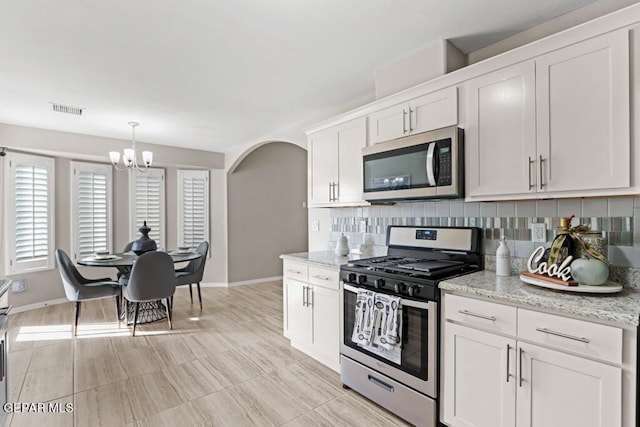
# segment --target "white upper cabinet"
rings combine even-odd
[[[629,30],[623,29],[562,48],[545,55],[467,81],[467,108],[468,120],[465,138],[468,200],[488,200],[494,198],[519,198],[587,195],[587,191],[630,187],[629,77]]]
[[[453,86],[448,88],[427,94],[413,99],[408,102],[383,109],[369,115],[369,145],[427,131],[455,125],[458,123],[457,87]]]
[[[526,193],[535,191],[530,162],[535,161],[536,151],[535,106],[535,68],[533,60],[499,70],[472,80],[467,85],[468,96],[467,127],[465,131],[466,169],[469,196],[481,196]]]
[[[361,150],[366,144],[366,118],[362,117],[309,135],[308,161],[309,173],[309,207],[351,205],[367,205],[367,202],[362,201],[362,157]]]
[[[338,164],[337,160],[338,150],[338,141],[334,129],[329,129],[310,135],[309,140],[308,153],[309,177],[308,191],[309,205],[327,204],[333,199],[332,190],[332,183],[338,180]]]
[[[626,28],[558,50],[536,59],[537,107],[537,142],[539,167],[542,171],[542,178],[538,183],[538,190],[557,191],[621,188],[630,186],[629,67],[629,34]]]

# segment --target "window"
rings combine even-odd
[[[112,250],[112,169],[111,165],[105,165],[77,162],[71,162],[71,188],[72,254],[76,261],[90,255],[99,250]]]
[[[54,248],[54,159],[45,157],[14,153],[9,153],[6,157],[5,172],[6,194],[7,205],[5,222],[6,232],[6,271],[9,275],[54,268],[53,252]]]
[[[178,170],[178,215],[179,219],[178,230],[178,245],[194,247],[200,243],[209,240],[209,188],[208,171],[200,171]]]
[[[165,248],[165,202],[164,169],[156,168],[149,168],[146,173],[129,172],[130,196],[130,232],[131,240],[136,240],[141,236],[138,230],[142,225],[145,220],[151,230],[148,237],[155,240],[158,248]]]

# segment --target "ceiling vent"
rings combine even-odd
[[[51,103],[53,111],[54,111],[62,113],[66,113],[76,115],[82,115],[83,111],[83,108],[79,107],[72,106],[59,104],[55,103]]]

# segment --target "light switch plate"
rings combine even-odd
[[[532,224],[531,225],[531,241],[534,242],[546,242],[546,224],[544,223],[534,223]]]

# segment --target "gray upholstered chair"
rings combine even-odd
[[[189,288],[191,300],[191,304],[193,304],[192,284],[197,283],[198,296],[201,310],[202,310],[202,302],[200,284],[202,280],[209,246],[209,242],[205,241],[198,245],[195,252],[200,253],[201,257],[188,263],[186,267],[176,270],[176,274],[177,286],[185,285],[189,285]]]
[[[170,299],[173,295],[175,291],[176,285],[173,262],[171,256],[164,252],[152,251],[139,256],[132,268],[127,284],[123,288],[123,297],[129,302],[135,303],[132,333],[135,337],[136,326],[139,307],[140,302],[156,301],[166,299],[166,309],[169,326],[172,330],[172,325]]]
[[[73,334],[76,337],[82,301],[104,298],[114,297],[116,301],[116,315],[119,325],[120,319],[120,308],[121,288],[118,283],[109,278],[93,279],[87,279],[81,275],[67,254],[62,249],[56,249],[56,257],[61,277],[67,299],[75,303],[75,316]]]

